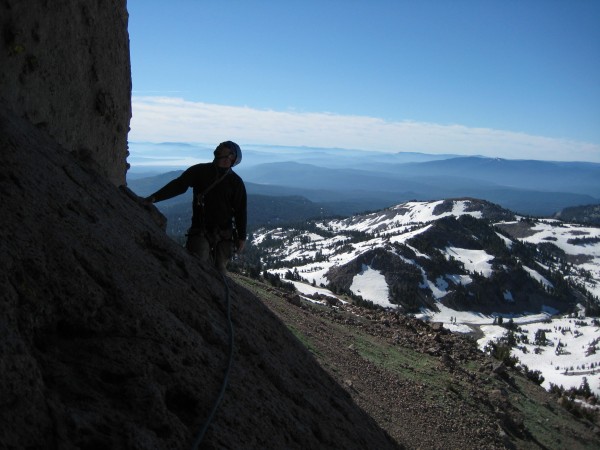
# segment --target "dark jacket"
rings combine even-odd
[[[235,219],[235,228],[239,239],[246,240],[247,210],[247,199],[245,186],[241,178],[231,170],[222,180],[208,191],[204,197],[203,207],[197,200],[201,193],[205,191],[214,181],[222,176],[228,170],[218,167],[213,163],[203,163],[192,166],[183,172],[181,176],[170,182],[151,196],[156,202],[168,199],[184,193],[189,187],[193,187],[194,197],[192,224],[192,228],[199,228],[210,232],[216,229],[227,230],[232,230],[232,219]]]

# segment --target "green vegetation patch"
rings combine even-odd
[[[321,354],[308,337],[295,328],[293,325],[287,324],[285,325],[303,345],[305,347],[315,356],[321,356]]]
[[[235,282],[244,287],[258,297],[264,300],[268,300],[272,301],[277,300],[281,300],[280,296],[277,295],[269,291],[267,285],[260,281],[245,277],[234,274],[230,274],[235,281]]]
[[[355,334],[354,344],[357,350],[362,357],[381,368],[389,371],[404,379],[429,385],[432,387],[444,388],[451,380],[451,376],[446,372],[437,369],[439,362],[437,358],[421,353],[415,351],[409,348],[398,346],[391,346],[386,343],[382,343],[371,337],[365,335]]]

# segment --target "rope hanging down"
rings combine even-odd
[[[202,428],[197,435],[192,447],[193,450],[197,450],[202,442],[205,434],[212,421],[217,410],[222,400],[229,381],[229,377],[233,361],[234,339],[234,332],[231,317],[231,304],[229,286],[225,274],[221,273],[221,276],[225,287],[229,340],[229,351],[228,362],[221,388],[218,396],[207,419]]]

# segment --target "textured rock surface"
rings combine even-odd
[[[98,1],[83,1],[73,0],[33,1],[3,0],[0,5],[0,101],[19,116],[27,118],[31,123],[46,131],[65,148],[97,162],[103,174],[115,185],[125,184],[127,148],[127,135],[129,130],[131,83],[128,34],[127,29],[128,16],[124,0]]]
[[[131,85],[125,1],[85,1],[65,0],[28,2],[12,0],[0,2],[0,210],[0,448],[163,449],[190,448],[217,397],[229,354],[223,282],[213,268],[205,267],[167,237],[158,224],[156,210],[148,210],[118,186],[125,180]],[[224,400],[204,440],[203,448],[393,448],[398,445],[337,385],[290,332],[259,300],[232,282],[231,295],[235,332],[235,361]]]
[[[25,120],[0,109],[0,208],[2,212],[0,239],[0,448],[166,449],[190,448],[219,391],[227,359],[228,342],[223,283],[212,268],[206,268],[165,236],[148,211]],[[232,282],[231,294],[235,332],[235,353],[229,388],[205,439],[205,448],[396,448],[396,444],[315,361],[310,353],[256,297]]]

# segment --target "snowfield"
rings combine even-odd
[[[566,389],[580,387],[585,376],[591,389],[596,395],[600,395],[600,326],[594,325],[592,319],[578,318],[556,318],[549,321],[531,323],[518,326],[522,331],[515,334],[527,336],[529,344],[520,343],[512,350],[512,355],[516,357],[531,370],[539,370],[544,378],[542,386],[548,389],[551,383],[558,386],[562,386]],[[506,333],[506,329],[495,325],[490,325],[480,327],[486,336],[478,341],[480,348],[485,347],[489,340],[501,337]],[[544,330],[547,342],[543,345],[534,345],[537,330]]]
[[[363,265],[360,273],[354,277],[350,290],[357,295],[361,295],[363,299],[372,301],[374,303],[384,307],[396,308],[396,306],[389,302],[389,290],[383,274],[367,265]]]
[[[332,221],[328,224],[335,230],[344,230],[368,232],[373,233],[387,228],[388,232],[394,232],[399,231],[409,226],[428,223],[441,218],[451,216],[458,217],[462,215],[470,215],[477,218],[481,218],[483,214],[479,211],[466,212],[470,201],[466,200],[458,200],[454,202],[452,210],[438,214],[434,214],[435,208],[445,202],[442,200],[429,202],[409,202],[390,208],[383,214],[379,212],[370,214],[363,216],[357,221],[352,218]]]

